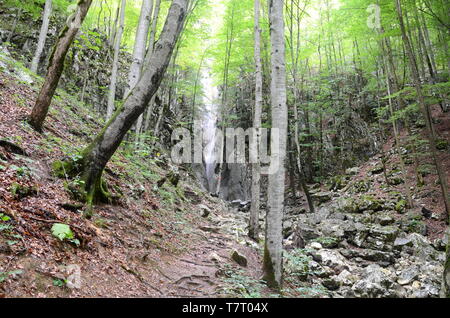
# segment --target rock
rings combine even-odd
[[[215,227],[203,226],[198,227],[203,231],[208,232],[214,233],[218,233],[220,232],[220,228]]]
[[[328,289],[328,290],[335,291],[339,289],[340,288],[340,284],[338,280],[337,281],[337,276],[332,276],[334,277],[327,278],[323,280],[322,281],[322,285]]]
[[[344,270],[336,277],[336,280],[339,284],[341,286],[351,286],[360,279],[357,275],[354,275],[349,272],[350,271]]]
[[[391,216],[389,212],[382,212],[384,213],[380,213],[375,216],[375,221],[381,225],[384,226],[393,224],[395,221],[395,219]]]
[[[369,174],[374,175],[381,174],[384,170],[384,169],[382,165],[378,165],[376,166],[369,171]]]
[[[384,202],[382,199],[378,199],[373,196],[369,195],[362,195],[357,202],[357,208],[359,212],[361,212],[369,210],[374,211],[378,211],[382,210]]]
[[[341,240],[344,238],[345,233],[344,231],[348,224],[346,221],[344,221],[336,219],[326,219],[321,222],[318,226],[319,231],[326,237],[332,237]]]
[[[347,259],[360,258],[367,261],[376,262],[380,265],[384,267],[388,266],[394,263],[394,255],[391,253],[381,251],[377,250],[368,249],[356,250],[348,249],[344,249],[340,251],[342,255],[344,255]]]
[[[433,212],[429,210],[424,207],[422,207],[421,211],[422,215],[426,218],[431,218],[431,217],[433,214]]]
[[[399,176],[391,176],[390,178],[389,176],[389,181],[390,185],[394,185],[392,186],[399,185],[405,183],[404,179]]]
[[[312,194],[312,196],[313,200],[318,202],[320,205],[320,203],[324,203],[330,201],[332,198],[332,193],[330,192],[319,192]]]
[[[411,241],[412,246],[413,250],[413,255],[417,257],[423,261],[428,260],[438,260],[439,258],[439,254],[432,246],[428,239],[427,239],[423,236],[417,233],[413,233],[408,235],[408,237]]]
[[[419,267],[417,266],[412,266],[402,271],[397,281],[399,285],[407,285],[409,284],[417,278],[419,274]]]
[[[295,241],[301,241],[304,243],[303,246],[307,243],[319,237],[320,236],[317,230],[314,228],[306,224],[299,222],[296,229],[295,236]]]
[[[293,218],[288,218],[284,220],[283,221],[283,236],[284,238],[288,238],[294,231],[294,222]]]
[[[329,250],[325,250],[323,249],[318,251],[313,255],[313,259],[316,261],[337,271],[340,272],[345,269],[349,270],[349,265],[347,261],[344,256],[343,256],[337,251]]]
[[[196,207],[202,211],[202,216],[203,218],[207,218],[210,214],[211,212],[210,208],[203,204],[201,204]]]
[[[217,253],[213,252],[212,252],[209,257],[210,259],[211,260],[215,262],[221,263],[223,261],[222,259]]]
[[[243,267],[247,267],[247,264],[248,262],[246,257],[238,252],[237,250],[233,250],[231,254],[231,259],[237,263],[239,265]]]
[[[363,277],[357,283],[353,285],[352,290],[357,297],[372,298],[396,297],[395,285],[390,276],[391,273],[389,271],[385,270],[378,265],[373,264],[366,267],[363,272]]]
[[[393,245],[395,250],[401,250],[406,246],[413,246],[413,244],[412,240],[406,233],[402,232],[395,240]]]
[[[358,174],[360,169],[358,168],[360,167],[352,167],[354,168],[350,168],[346,169],[345,174],[350,175],[356,175]]]
[[[432,244],[435,249],[439,251],[444,252],[446,251],[446,242],[445,244],[444,240],[440,239],[435,239],[437,240],[434,240]]]
[[[323,248],[321,244],[317,242],[312,242],[310,245],[310,247],[317,250],[321,250]]]
[[[398,235],[399,231],[398,227],[392,226],[382,226],[376,225],[371,227],[365,243],[367,248],[375,249],[388,250],[392,249],[394,242]]]

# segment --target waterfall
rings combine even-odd
[[[219,94],[218,89],[214,84],[209,70],[204,70],[202,76],[202,83],[204,94],[203,96],[204,112],[202,120],[203,136],[204,150],[203,154],[205,166],[205,173],[207,181],[207,187],[209,191],[213,191],[216,183],[215,176],[216,156],[215,152],[216,140],[217,107],[217,101]]]

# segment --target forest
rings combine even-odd
[[[450,2],[443,0],[0,0],[0,298],[446,298],[450,298],[450,55]]]

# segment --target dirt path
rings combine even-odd
[[[195,234],[198,238],[192,245],[192,250],[178,257],[168,256],[161,259],[156,270],[161,276],[163,282],[161,288],[162,297],[216,297],[220,295],[220,289],[223,283],[221,273],[226,265],[242,269],[247,275],[257,279],[261,274],[260,267],[261,261],[254,245],[239,232],[243,225],[244,220],[236,217],[233,212],[220,211],[212,213],[210,220],[206,220],[195,229]],[[232,250],[237,250],[240,254],[245,256],[248,263],[246,267],[238,266],[231,258]]]

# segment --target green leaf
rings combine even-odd
[[[52,231],[52,235],[61,240],[62,241],[66,239],[70,240],[74,239],[74,235],[72,231],[68,225],[64,224],[57,223],[53,225],[51,231]]]

